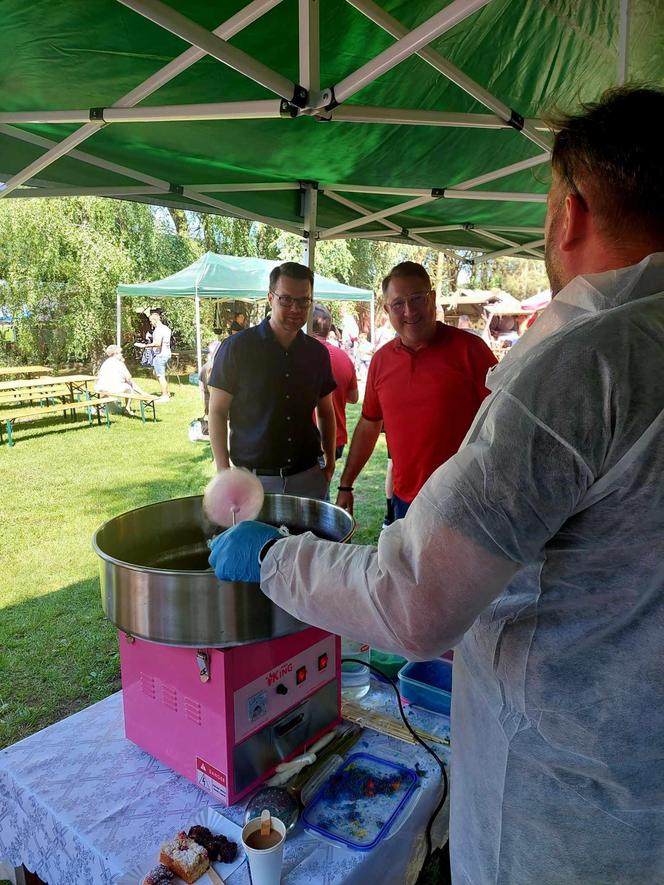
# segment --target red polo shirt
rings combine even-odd
[[[346,416],[345,409],[349,392],[357,387],[357,381],[355,368],[351,359],[345,351],[321,338],[316,336],[316,340],[323,344],[329,352],[333,377],[337,386],[333,393],[333,403],[336,420],[336,447],[345,445],[348,438],[346,426]]]
[[[434,337],[426,346],[416,351],[410,350],[397,338],[380,348],[373,357],[369,369],[362,412],[363,417],[371,421],[383,421],[393,465],[394,494],[406,502],[411,502],[434,470],[456,453],[474,418],[482,401],[489,393],[484,383],[488,369],[497,361],[485,343],[476,335],[438,322]]]

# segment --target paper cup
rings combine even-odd
[[[261,823],[260,817],[255,818],[246,823],[241,832],[242,843],[248,859],[253,885],[280,885],[286,829],[282,821],[273,816],[271,820],[271,830],[277,832],[281,837],[278,843],[272,847],[264,849],[253,848],[246,840],[256,831],[260,831]]]

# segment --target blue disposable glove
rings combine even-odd
[[[260,574],[259,552],[269,540],[283,537],[275,527],[260,522],[248,520],[228,529],[213,539],[210,545],[211,549],[209,563],[219,580],[260,583]]]

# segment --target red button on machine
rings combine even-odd
[[[328,664],[328,653],[324,653],[318,656],[318,670],[321,671],[326,669]]]
[[[296,672],[296,684],[299,685],[303,683],[306,679],[307,672],[306,670],[306,666],[301,666],[303,667],[298,668]]]

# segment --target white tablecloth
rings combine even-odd
[[[121,692],[0,751],[0,859],[25,865],[51,885],[110,885],[191,820],[202,807],[209,806],[240,825],[243,820],[244,802],[227,809],[124,738]],[[308,834],[299,822],[285,845],[283,885],[334,885],[366,885],[370,882],[399,885],[415,882],[424,856],[424,832],[427,821],[441,794],[440,769],[422,748],[365,730],[351,752],[365,751],[422,770],[420,798],[398,833],[384,840],[371,852],[349,851]],[[448,719],[413,709],[408,714],[414,724],[438,734],[449,733]],[[395,711],[396,705],[387,688],[372,681],[373,690],[362,704],[383,711]],[[245,863],[228,879],[229,885],[248,885],[250,879]],[[447,836],[445,808],[435,829],[435,843],[440,844]]]

